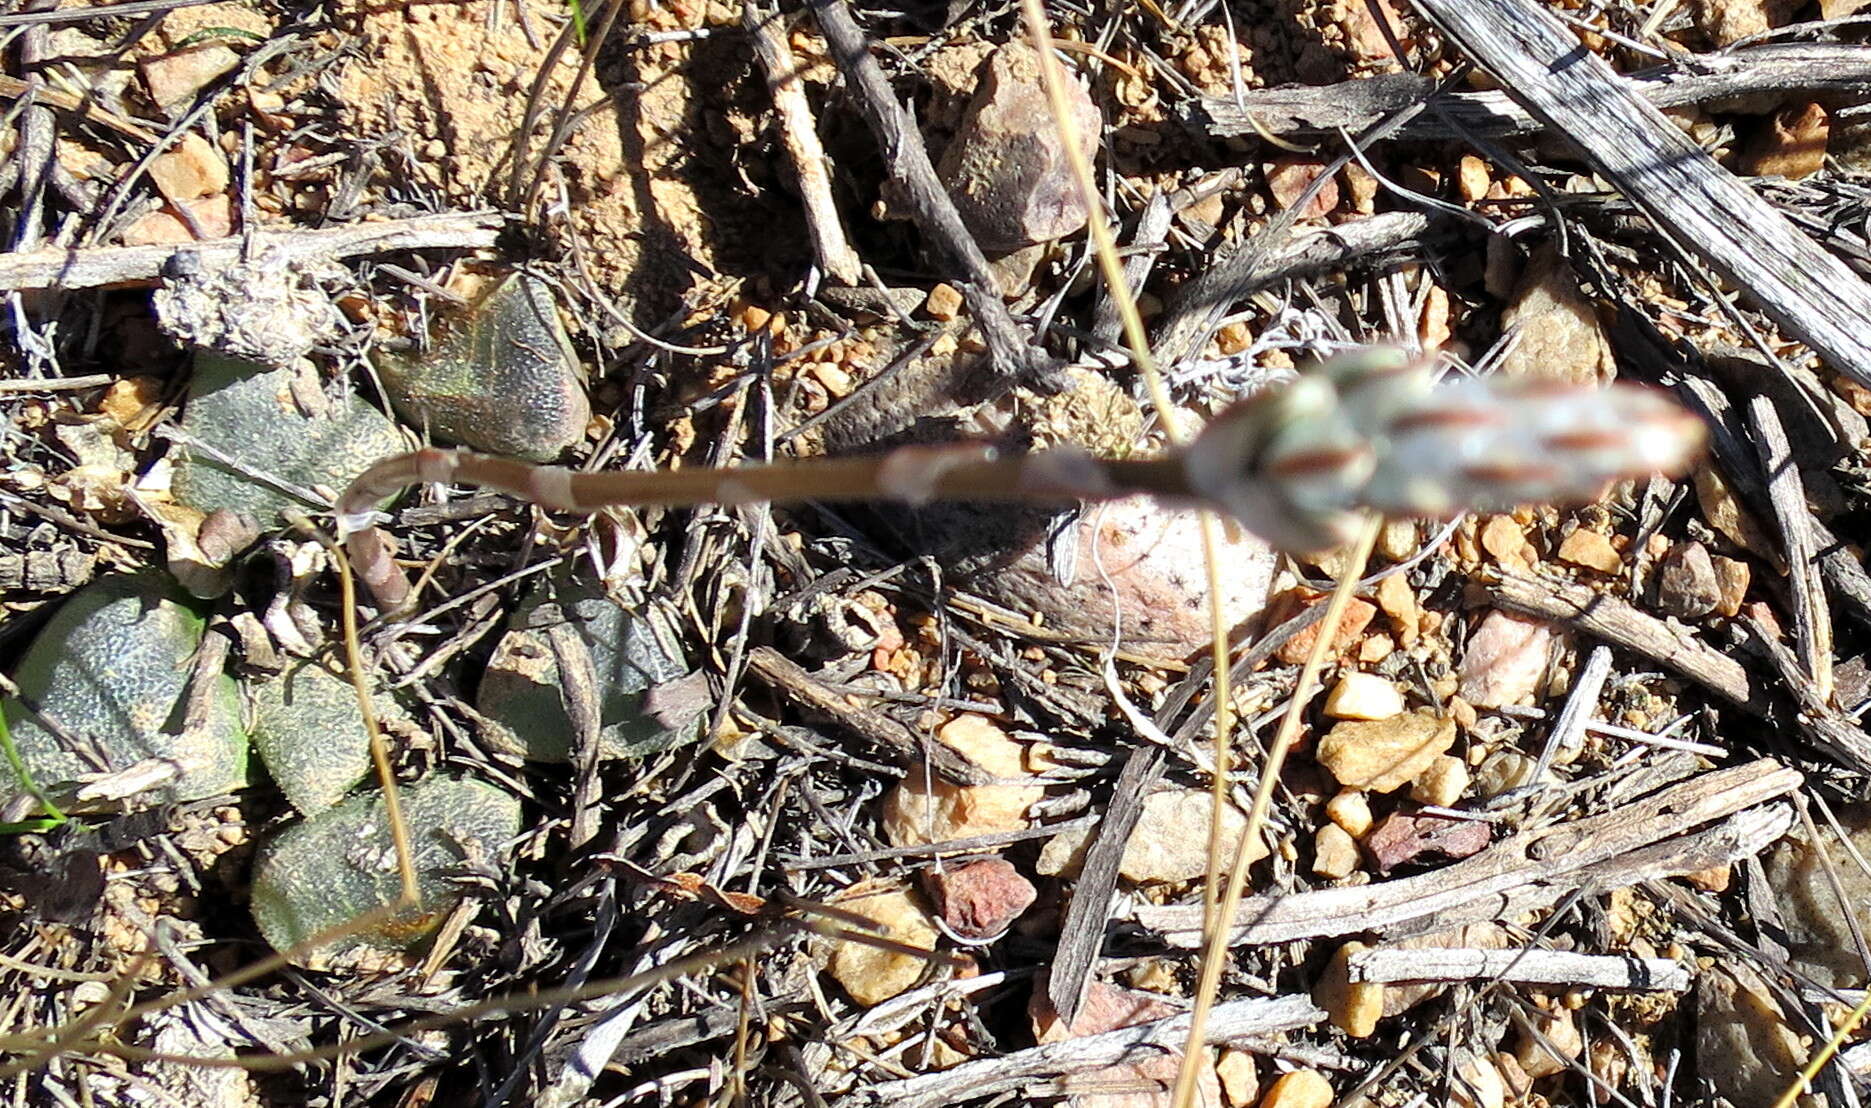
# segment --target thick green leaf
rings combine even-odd
[[[203,618],[184,602],[171,581],[159,574],[147,572],[106,576],[67,600],[30,646],[15,678],[22,693],[66,733],[97,754],[96,760],[74,752],[13,698],[0,703],[20,758],[38,785],[62,803],[73,795],[80,776],[122,770],[150,759],[162,759],[181,769],[178,776],[137,799],[147,803],[193,800],[226,792],[246,784],[247,740],[234,681],[217,674],[208,693],[206,725],[194,732],[184,731],[185,693],[192,658],[202,638]],[[22,784],[8,773],[0,789],[8,803],[26,792]]]
[[[206,514],[224,508],[249,514],[264,528],[277,527],[281,510],[317,507],[217,460],[210,450],[255,473],[304,490],[319,485],[339,491],[373,462],[406,447],[390,418],[347,389],[335,400],[327,393],[315,373],[302,367],[271,367],[204,351],[197,352],[181,429],[208,450],[184,445],[176,454],[173,491],[177,500]]]
[[[382,793],[373,791],[346,800],[284,830],[260,851],[252,881],[252,911],[263,936],[281,952],[396,901],[401,886]],[[357,934],[330,941],[300,956],[301,963],[318,967],[358,949],[404,950],[423,940],[460,900],[461,892],[450,876],[468,861],[489,862],[520,830],[521,812],[518,798],[477,780],[438,776],[402,789],[399,795],[410,836],[422,904],[419,911]]]

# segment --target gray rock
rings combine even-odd
[[[1665,614],[1684,619],[1698,619],[1714,611],[1722,599],[1721,585],[1709,552],[1700,542],[1686,541],[1675,544],[1668,549],[1659,563],[1656,580],[1656,605]]]
[[[234,681],[218,674],[208,695],[205,727],[185,731],[183,696],[204,625],[201,615],[183,602],[172,582],[157,573],[108,575],[74,595],[55,613],[28,650],[15,677],[22,694],[62,730],[99,754],[102,766],[72,751],[17,701],[6,697],[0,706],[21,759],[41,789],[63,805],[77,792],[79,776],[119,771],[157,759],[181,767],[180,775],[134,798],[139,805],[186,801],[222,794],[246,784],[247,740]],[[0,797],[8,804],[26,793],[12,773],[0,774]]]
[[[373,792],[347,800],[281,832],[259,852],[252,880],[252,912],[263,936],[282,952],[398,899],[400,882],[382,793]],[[521,827],[521,803],[510,794],[477,780],[434,777],[401,790],[399,797],[408,830],[421,903],[420,915],[393,920],[301,953],[295,960],[313,968],[330,967],[335,960],[363,948],[393,951],[410,948],[428,936],[462,897],[451,875],[465,863],[489,864]]]
[[[413,355],[379,350],[375,362],[393,404],[406,420],[437,439],[500,455],[536,461],[552,460],[583,437],[590,415],[589,402],[579,379],[579,362],[561,323],[550,286],[524,273],[514,273],[497,283],[474,303],[444,321],[429,348]]]
[[[676,633],[655,607],[626,608],[589,583],[554,580],[539,584],[518,610],[490,660],[479,690],[477,708],[486,718],[481,737],[492,747],[530,760],[567,761],[574,747],[575,731],[563,697],[564,688],[552,639],[554,628],[569,629],[590,658],[599,710],[599,757],[608,758],[638,757],[696,739],[703,721],[706,687],[695,688]]]
[[[1700,975],[1695,996],[1697,1071],[1715,1095],[1736,1107],[1770,1104],[1795,1079],[1805,1052],[1798,1035],[1788,1026],[1763,978],[1746,964],[1729,960]]]
[[[1765,859],[1765,872],[1787,930],[1790,957],[1795,966],[1821,984],[1833,988],[1861,987],[1868,978],[1847,918],[1847,910],[1835,894],[1815,845],[1797,830],[1776,844]],[[1871,880],[1822,821],[1820,843],[1830,859],[1861,930],[1871,932]],[[1837,810],[1838,820],[1858,854],[1871,856],[1871,808],[1859,806]]]
[[[303,364],[277,368],[203,351],[197,352],[181,429],[207,450],[184,445],[177,449],[172,489],[177,501],[206,514],[223,509],[246,513],[267,528],[277,526],[282,509],[316,510],[316,506],[229,466],[213,455],[229,458],[249,471],[305,490],[320,485],[339,492],[373,462],[404,449],[404,442],[389,418],[344,386],[336,397],[327,392],[314,370]]]
[[[1000,254],[1072,234],[1085,225],[1087,214],[1060,140],[1040,76],[1038,53],[1021,41],[1002,47],[983,64],[981,80],[955,137],[944,152],[937,173],[984,251]],[[1095,158],[1103,120],[1084,87],[1068,78],[1066,85],[1078,141],[1087,158]]]

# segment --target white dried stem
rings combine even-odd
[[[1347,965],[1350,981],[1371,983],[1485,981],[1500,980],[1523,984],[1554,985],[1678,992],[1687,990],[1692,980],[1687,966],[1670,959],[1622,957],[1547,950],[1490,950],[1463,948],[1375,948],[1352,954]]]

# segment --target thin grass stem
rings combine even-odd
[[[1217,994],[1222,969],[1227,959],[1233,915],[1244,893],[1252,843],[1263,827],[1280,771],[1301,726],[1305,706],[1317,686],[1318,676],[1332,650],[1341,620],[1383,525],[1380,516],[1368,515],[1351,549],[1350,557],[1330,598],[1314,642],[1303,665],[1285,715],[1263,765],[1247,821],[1240,838],[1219,907],[1209,928],[1191,1022],[1189,1041],[1181,1062],[1173,1105],[1183,1108],[1193,1105],[1201,1065],[1207,1064],[1204,1043],[1208,1016]]]

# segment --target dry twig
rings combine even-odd
[[[1414,5],[1554,134],[1564,136],[1679,247],[1700,257],[1754,300],[1773,320],[1860,383],[1871,385],[1871,353],[1862,340],[1871,326],[1871,286],[1834,256],[1819,248],[1785,217],[1716,162],[1552,15],[1534,0],[1413,0]]]

